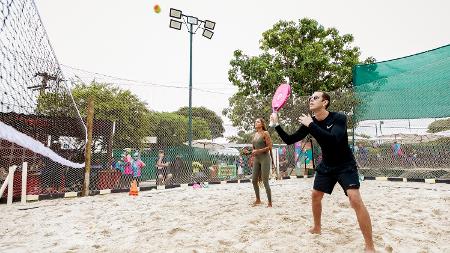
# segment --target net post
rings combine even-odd
[[[8,174],[5,179],[1,187],[0,188],[0,197],[4,195],[3,194],[5,190],[8,185],[10,176],[10,175],[9,171]]]
[[[8,185],[8,192],[7,201],[7,205],[12,205],[13,199],[13,192],[14,174],[17,167],[18,166],[14,165],[10,167],[9,166]]]
[[[88,101],[87,116],[87,141],[85,149],[85,166],[84,181],[82,193],[82,196],[88,196],[89,194],[90,173],[91,169],[92,138],[93,126],[94,106],[94,102],[92,97],[89,97]]]
[[[22,169],[22,181],[21,198],[21,204],[26,204],[27,185],[27,170],[28,164],[27,162],[23,162]]]

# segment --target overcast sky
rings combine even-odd
[[[175,111],[180,107],[188,105],[189,57],[189,34],[185,27],[180,31],[169,28],[169,8],[181,9],[184,14],[215,21],[216,25],[213,38],[209,40],[196,33],[193,39],[193,106],[204,106],[213,110],[220,115],[222,110],[228,106],[228,99],[235,90],[228,80],[229,63],[234,50],[239,49],[250,55],[258,55],[260,35],[279,20],[298,20],[305,17],[313,18],[326,27],[336,27],[341,33],[350,33],[354,35],[354,45],[360,47],[363,59],[371,55],[379,61],[401,57],[439,47],[450,43],[450,1],[444,0],[413,1],[409,0],[383,0],[373,1],[353,0],[331,1],[317,0],[313,1],[287,0],[270,1],[258,0],[229,0],[223,1],[201,0],[163,0],[159,1],[141,0],[36,0],[37,6],[57,57],[69,78],[76,74],[84,80],[96,80],[113,82],[133,91],[155,111]],[[159,4],[162,10],[158,15],[153,10],[154,4]],[[232,129],[226,125],[226,135],[234,134]],[[119,79],[103,76],[99,74],[123,78]]]

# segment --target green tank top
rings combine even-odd
[[[261,135],[257,133],[255,133],[255,135],[252,141],[252,143],[255,149],[260,149],[266,147],[266,146],[263,135]]]

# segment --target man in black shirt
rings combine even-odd
[[[326,92],[316,91],[309,99],[309,108],[314,113],[313,117],[303,114],[299,119],[301,126],[294,134],[290,135],[285,132],[278,124],[278,118],[276,114],[271,115],[271,121],[276,125],[275,129],[283,141],[289,145],[301,140],[310,134],[316,139],[322,150],[322,162],[317,166],[312,193],[312,209],[314,220],[314,226],[310,229],[310,233],[321,234],[321,216],[322,206],[321,201],[325,192],[330,195],[336,183],[339,183],[348,197],[351,205],[355,211],[359,225],[365,240],[365,248],[366,252],[374,252],[374,246],[372,236],[372,227],[369,214],[362,200],[359,190],[360,184],[357,169],[356,162],[348,144],[347,128],[345,115],[327,110],[330,104],[330,97]]]

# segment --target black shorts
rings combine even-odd
[[[331,171],[325,172],[318,170],[316,171],[315,176],[313,189],[329,194],[331,194],[336,183],[339,183],[347,196],[347,189],[359,189],[360,185],[358,171],[356,165],[346,165]]]

